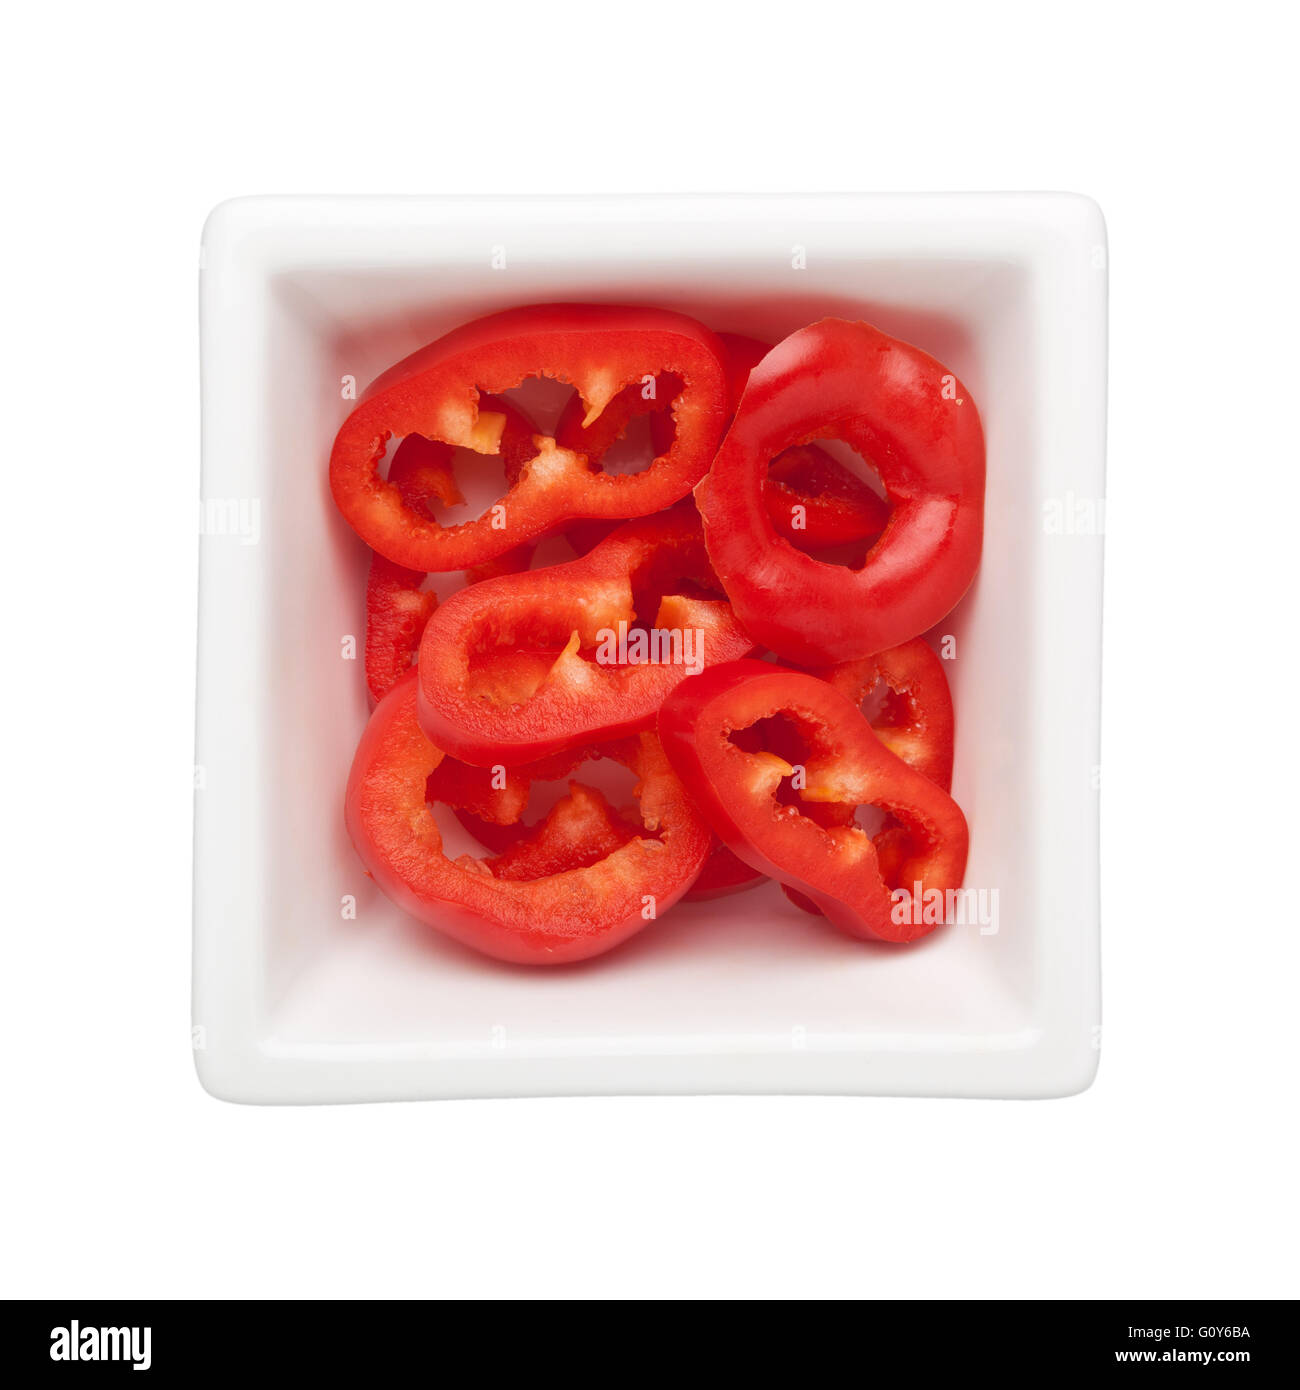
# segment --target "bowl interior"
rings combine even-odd
[[[382,1043],[453,1055],[507,1045],[537,1052],[685,1046],[689,1038],[716,1049],[819,1037],[829,1046],[996,1048],[1033,1027],[1038,914],[1031,842],[1031,775],[1021,734],[1035,714],[1030,657],[1037,528],[1024,522],[1035,494],[1032,420],[1037,389],[1028,274],[1012,260],[817,259],[798,271],[790,258],[629,255],[609,261],[572,252],[543,264],[514,266],[505,247],[505,268],[493,269],[491,252],[430,267],[297,269],[274,278],[267,342],[268,415],[275,458],[262,537],[276,581],[269,637],[275,736],[267,783],[271,802],[263,1039],[278,1049]],[[587,964],[550,970],[506,966],[481,958],[412,920],[385,900],[364,873],[343,829],[342,797],[352,753],[367,716],[361,660],[367,551],[333,508],[325,472],[333,435],[350,407],[342,380],[354,377],[359,391],[384,368],[460,322],[502,307],[551,300],[623,301],[677,308],[713,326],[773,340],[824,315],[862,318],[931,352],[961,376],[982,410],[990,461],[983,565],[968,597],[929,636],[955,639],[955,658],[946,663],[958,715],[954,793],[973,827],[967,885],[977,890],[975,918],[903,949],[854,943],[792,906],[774,884],[715,902],[679,905],[623,948]]]

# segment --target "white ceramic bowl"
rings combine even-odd
[[[1080,196],[1048,194],[518,199],[256,198],[221,204],[207,221],[202,256],[203,493],[196,794],[194,1037],[200,1080],[213,1095],[246,1102],[315,1102],[572,1093],[792,1092],[1042,1097],[1076,1093],[1093,1079],[1099,1041],[1097,792],[1106,340],[1106,232],[1098,207]],[[367,711],[359,660],[345,659],[345,638],[362,639],[365,550],[333,508],[326,480],[330,441],[349,408],[343,378],[363,386],[386,366],[460,322],[511,305],[563,300],[655,302],[770,341],[825,314],[862,318],[935,354],[961,377],[980,405],[989,449],[984,563],[969,596],[931,636],[957,639],[949,671],[959,721],[954,791],[973,829],[967,884],[986,893],[983,917],[902,949],[856,944],[788,904],[775,885],[711,903],[678,907],[621,949],[585,965],[552,970],[507,967],[479,957],[411,921],[373,889],[343,831],[343,785]]]

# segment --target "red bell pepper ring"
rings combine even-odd
[[[662,708],[658,727],[665,752],[717,835],[740,859],[809,898],[841,931],[856,938],[904,942],[928,933],[937,923],[912,920],[931,913],[896,912],[892,889],[947,892],[960,886],[967,858],[968,833],[964,815],[946,792],[888,750],[850,699],[815,676],[751,660],[715,667],[674,690]],[[801,810],[801,805],[841,808],[874,805],[891,815],[906,835],[900,847],[893,837],[881,848],[856,825],[822,825]],[[809,748],[801,770],[770,751],[745,748],[732,737],[779,715],[794,723]],[[777,798],[784,784],[797,787],[799,801],[787,805]]]
[[[436,595],[423,589],[427,573],[400,566],[374,551],[367,579],[365,661],[366,678],[372,708],[412,664],[426,622],[437,605]],[[452,506],[464,501],[453,473],[453,448],[417,435],[407,435],[395,450],[387,480],[397,489],[405,505],[432,518],[434,506]],[[512,482],[535,451],[531,442],[536,428],[523,412],[504,398],[484,397],[481,403],[505,419],[500,446],[508,482]],[[469,582],[528,569],[536,545],[527,542],[484,564],[466,571]]]
[[[865,324],[827,318],[784,339],[752,370],[741,402],[708,477],[695,489],[710,556],[738,615],[755,639],[785,659],[807,666],[834,663],[882,651],[918,635],[945,616],[966,592],[977,568],[982,544],[985,450],[978,413],[966,387],[936,359]],[[842,439],[875,465],[893,509],[884,532],[856,571],[820,561],[785,543],[771,523],[763,487],[768,460],[790,447],[825,437]]]
[[[872,656],[813,671],[859,705],[882,683],[887,692],[882,705],[869,719],[874,732],[889,750],[948,792],[951,788],[955,733],[953,704],[943,662],[923,639],[917,638]]]
[[[594,862],[529,879],[514,876],[526,870],[516,858],[495,874],[491,864],[467,855],[449,858],[427,799],[429,780],[445,757],[423,734],[416,717],[415,672],[403,678],[375,709],[357,749],[347,788],[346,823],[354,845],[366,868],[389,899],[428,925],[489,956],[516,963],[556,966],[606,953],[657,919],[690,888],[708,853],[712,837],[651,733],[601,751],[630,768],[639,779],[636,791],[640,826],[634,836]],[[536,861],[565,862],[561,844],[572,839],[562,826],[547,831],[548,848],[535,850]],[[579,821],[589,823],[589,806],[571,808]]]
[[[606,742],[653,726],[662,699],[680,682],[711,665],[744,656],[753,645],[716,589],[696,516],[689,503],[670,512],[624,525],[581,560],[475,585],[443,602],[425,630],[418,661],[420,722],[432,740],[458,760],[480,766],[516,766],[569,748]]]
[[[600,305],[549,305],[510,310],[464,325],[397,364],[374,383],[337,433],[331,457],[330,484],[337,505],[358,534],[379,553],[408,569],[441,572],[478,565],[584,517],[622,519],[656,513],[684,496],[706,472],[726,422],[725,376],[715,335],[692,319],[669,311]],[[589,426],[627,384],[664,372],[679,376],[684,384],[672,404],[675,432],[671,449],[640,474],[615,476],[592,469],[584,456],[538,434],[534,453],[497,505],[475,521],[448,527],[406,505],[399,491],[376,471],[390,437],[414,434],[488,454],[498,453],[504,422],[499,413],[481,409],[480,392],[500,394],[532,376],[553,377],[575,386],[586,405]]]

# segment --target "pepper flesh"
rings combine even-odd
[[[541,822],[486,862],[492,873],[499,878],[525,881],[589,866],[605,858],[637,835],[639,827],[624,820],[599,790],[573,780],[568,793],[556,802]]]
[[[428,574],[401,566],[373,551],[367,579],[365,665],[368,692],[372,708],[412,664],[426,622],[438,603],[435,594],[422,588]],[[387,478],[408,508],[432,517],[434,506],[452,506],[464,501],[453,472],[453,448],[415,434],[407,435],[395,450]],[[504,420],[500,445],[507,481],[513,481],[533,452],[534,423],[512,403],[500,397],[483,397],[481,402]],[[465,573],[469,582],[528,569],[535,547],[527,542]]]
[[[869,486],[829,453],[812,443],[788,448],[770,462],[764,484],[765,505],[777,534],[808,551],[877,540],[887,522],[890,508]],[[610,448],[625,435],[633,419],[648,414],[651,445],[657,456],[670,448],[674,432],[668,408],[681,384],[672,377],[651,387],[637,383],[621,392],[590,427],[584,426],[585,409],[580,397],[573,395],[562,410],[554,432],[558,444],[583,453],[590,462],[602,460]],[[744,335],[718,333],[726,367],[730,417],[738,405],[751,369],[770,351],[770,345]],[[586,553],[613,529],[606,523],[588,521],[572,524],[566,531],[579,553]]]
[[[717,836],[741,859],[810,899],[837,928],[855,938],[905,942],[930,932],[936,923],[913,920],[917,913],[895,913],[894,888],[946,891],[960,886],[967,858],[968,832],[962,811],[942,789],[887,750],[849,698],[815,676],[750,660],[714,667],[670,694],[660,713],[659,728],[664,750]],[[732,737],[780,716],[792,720],[809,745],[796,804],[782,803],[778,794],[796,782],[796,767],[771,750],[743,746]],[[854,824],[820,824],[801,807],[844,807],[879,806],[903,828],[904,840],[889,836],[881,846]]]
[[[431,739],[459,760],[480,766],[516,766],[576,746],[601,743],[653,726],[660,703],[673,687],[707,665],[742,657],[753,645],[716,589],[694,510],[688,503],[664,515],[626,524],[580,560],[474,585],[443,602],[425,630],[418,662],[421,722]]]
[[[523,820],[531,786],[536,782],[552,782],[562,779],[593,754],[592,749],[576,748],[518,767],[477,767],[446,756],[429,778],[426,791],[429,802],[448,806],[467,831],[487,848],[498,856],[539,829]]]
[[[882,706],[869,720],[874,731],[888,749],[946,791],[951,790],[955,733],[953,704],[943,662],[923,639],[916,638],[872,656],[813,671],[859,706],[880,683],[888,691]]]
[[[467,855],[449,859],[427,799],[429,780],[445,756],[424,736],[416,717],[416,679],[412,671],[377,706],[360,741],[348,783],[345,820],[354,845],[371,876],[393,902],[434,928],[489,956],[521,964],[554,965],[586,959],[612,949],[659,917],[688,890],[708,855],[711,837],[651,733],[602,750],[635,772],[640,827],[634,836],[594,862],[527,880],[493,872],[490,864]]]
[[[882,683],[887,696],[869,720],[876,735],[889,750],[948,792],[951,788],[955,734],[954,710],[943,662],[922,638],[917,638],[876,655],[814,671],[858,706]],[[905,828],[888,819],[873,838],[885,880],[895,883],[908,842]],[[853,823],[852,809],[825,805],[817,809],[816,818],[824,825]],[[784,894],[803,910],[820,915],[820,909],[796,890],[783,886]]]
[[[738,409],[707,478],[695,489],[711,559],[740,619],[757,641],[787,660],[806,666],[825,665],[872,654],[917,636],[947,614],[967,590],[978,564],[982,541],[985,460],[979,415],[966,387],[935,358],[866,324],[827,318],[784,339],[752,370]],[[767,461],[784,450],[819,438],[839,438],[874,463],[893,509],[883,532],[857,570],[823,562],[796,549],[778,536],[767,511],[763,485]]]
[[[523,542],[535,540],[577,518],[625,519],[658,512],[687,494],[708,468],[726,421],[726,388],[720,348],[712,332],[685,316],[667,311],[602,305],[549,305],[510,310],[465,325],[408,357],[375,381],[339,430],[331,455],[329,483],[343,516],[369,545],[390,560],[414,571],[443,572],[490,562]],[[500,394],[532,376],[554,377],[576,387],[586,406],[585,421],[591,425],[625,385],[661,371],[679,376],[684,384],[672,404],[675,432],[669,452],[638,475],[610,475],[591,468],[585,456],[535,435],[535,451],[496,506],[476,520],[449,528],[405,505],[399,490],[377,474],[388,438],[415,434],[490,455],[499,451],[503,422],[498,414],[482,409],[480,393]]]
[[[604,802],[581,801],[567,813],[559,830],[554,827],[555,811],[534,825],[522,820],[532,782],[558,780],[587,758],[586,750],[570,750],[518,768],[501,768],[495,772],[446,757],[428,780],[428,800],[450,806],[464,828],[495,855],[492,872],[500,873],[500,864],[535,863],[536,854],[552,853],[558,836],[571,850],[573,860],[564,867],[576,867],[583,827],[594,843],[608,845],[614,836],[630,837],[634,830],[625,814],[614,811]],[[737,858],[715,836],[702,870],[683,900],[689,902],[710,900],[745,890],[765,881],[764,876]]]
[[[765,506],[776,533],[802,549],[817,549],[866,541],[875,542],[888,521],[889,507],[867,484],[825,450],[814,444],[802,444],[786,449],[771,459],[763,485]],[[771,350],[771,344],[741,334],[719,333],[726,359],[732,416],[736,411],[753,370]]]

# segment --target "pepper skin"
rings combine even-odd
[[[936,359],[865,324],[827,318],[784,339],[752,371],[730,428],[706,479],[695,489],[710,557],[741,621],[760,644],[802,667],[826,665],[873,654],[917,636],[947,614],[966,592],[978,565],[982,542],[985,453],[979,416],[967,388]],[[826,563],[795,549],[777,534],[767,510],[764,487],[768,459],[815,438],[841,438],[874,464],[893,508],[884,531],[857,570]]]
[[[910,912],[895,922],[893,888],[947,891],[960,886],[967,858],[968,830],[960,809],[942,789],[890,752],[848,697],[815,676],[748,659],[714,667],[672,692],[660,712],[659,729],[664,751],[718,837],[743,861],[807,897],[838,929],[855,938],[905,943],[929,932],[936,924],[914,921]],[[742,746],[732,735],[757,733],[762,721],[781,716],[793,723],[808,746],[797,803],[781,802],[778,794],[795,782],[796,768],[774,752]],[[834,808],[874,805],[888,813],[903,831],[878,845],[854,824],[821,825],[800,806]]]
[[[955,734],[953,705],[943,662],[923,639],[916,638],[873,656],[814,671],[859,706],[881,682],[888,693],[878,712],[870,720],[874,732],[889,750],[948,792],[951,788]]]
[[[446,756],[431,775],[426,789],[429,802],[448,806],[470,835],[498,856],[539,829],[523,820],[532,783],[560,781],[594,753],[586,748],[575,748],[532,763],[504,769],[476,767]]]
[[[366,598],[365,673],[372,708],[412,664],[427,620],[436,607],[436,595],[423,589],[427,573],[400,566],[374,551],[370,562]],[[407,507],[431,518],[434,505],[451,506],[463,501],[453,473],[453,448],[415,434],[406,436],[395,451],[387,476]],[[504,423],[500,447],[508,483],[513,481],[533,452],[534,422],[505,398],[484,397],[480,403],[503,417]],[[536,546],[527,542],[465,573],[470,583],[499,574],[527,570]]]
[[[668,311],[601,305],[549,305],[510,310],[464,325],[397,364],[372,385],[339,430],[331,453],[330,484],[337,506],[362,539],[392,562],[413,570],[444,572],[489,562],[522,543],[561,529],[573,519],[588,517],[620,520],[659,512],[687,494],[706,472],[726,422],[726,384],[720,346],[712,333],[694,320]],[[498,413],[481,409],[480,393],[501,394],[533,376],[553,377],[575,386],[586,405],[585,423],[592,424],[625,385],[663,371],[679,376],[684,384],[672,404],[675,432],[670,451],[639,475],[609,475],[589,467],[587,458],[538,434],[534,453],[496,506],[475,521],[448,527],[406,505],[398,489],[377,474],[389,437],[415,435],[488,454],[498,453],[504,422]]]
[[[640,828],[634,836],[591,863],[530,879],[513,876],[529,869],[507,855],[506,871],[494,874],[491,864],[466,855],[449,859],[427,798],[429,780],[445,756],[424,735],[416,718],[416,673],[411,672],[377,705],[358,747],[347,787],[345,823],[365,867],[391,901],[435,929],[487,955],[507,962],[556,966],[604,954],[656,920],[690,888],[709,852],[711,836],[651,733],[602,750],[637,774]],[[548,830],[531,867],[547,867],[569,836],[562,825]],[[590,824],[591,803],[568,808],[580,822]]]
[[[812,672],[845,694],[858,707],[882,682],[888,694],[869,721],[878,738],[892,752],[948,792],[951,788],[955,735],[954,709],[943,663],[923,639],[917,638],[876,655]],[[906,851],[906,831],[888,819],[873,838],[886,880],[897,884],[897,872]],[[853,816],[850,807],[819,807],[817,817],[823,825],[852,823]],[[784,894],[803,910],[819,915],[819,909],[798,891],[783,886]]]
[[[429,737],[458,760],[479,766],[524,764],[571,747],[605,742],[653,726],[660,704],[672,688],[708,665],[744,656],[753,646],[716,590],[694,509],[688,503],[666,514],[625,524],[581,560],[477,584],[443,602],[425,629],[419,657],[419,718]]]

